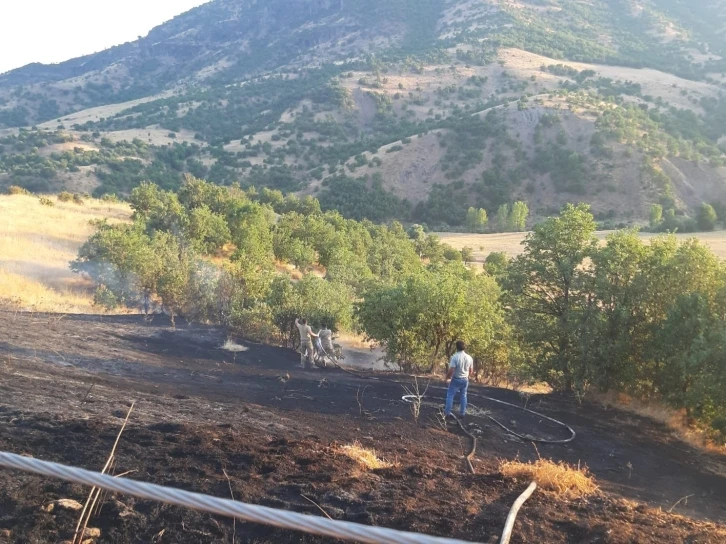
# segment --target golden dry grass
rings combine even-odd
[[[527,233],[474,234],[464,233],[443,233],[435,233],[444,242],[457,249],[470,246],[473,250],[475,261],[482,262],[491,252],[503,252],[511,257],[519,255],[523,249],[522,243]],[[720,258],[726,259],[726,231],[686,234],[676,234],[677,239],[681,242],[694,237],[707,246]],[[606,238],[613,231],[602,231],[595,234],[602,244]],[[651,233],[640,233],[641,240],[647,241],[660,235]]]
[[[370,470],[390,468],[394,465],[378,457],[375,450],[365,448],[357,441],[352,444],[341,446],[337,448],[337,453],[344,455],[355,461],[363,467]]]
[[[363,336],[352,332],[340,331],[336,336],[336,342],[348,349],[369,350],[375,347],[375,344],[366,341]]]
[[[93,307],[92,286],[89,281],[71,272],[69,262],[75,259],[79,248],[96,229],[88,221],[106,218],[111,222],[128,221],[131,214],[130,208],[125,204],[88,200],[82,205],[58,202],[54,196],[48,197],[55,203],[53,207],[41,205],[37,196],[3,195],[0,199],[0,301],[12,304],[24,310],[76,313],[97,312],[98,308]]]
[[[563,462],[558,463],[540,458],[535,463],[523,463],[519,461],[502,461],[499,468],[503,478],[530,481],[535,481],[541,489],[570,497],[583,497],[595,493],[598,487],[586,467],[576,467]]]

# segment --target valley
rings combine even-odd
[[[721,544],[726,532],[726,0],[209,0],[124,44],[52,65],[34,63],[0,75],[0,544],[245,543],[341,542],[320,528],[347,522],[347,539],[377,541],[361,536],[385,527],[464,543]],[[183,503],[168,492],[140,495],[134,487],[144,482],[236,501],[237,520],[209,510],[209,498]],[[38,473],[41,460],[109,474],[105,492],[63,469]],[[525,500],[514,522],[505,525],[511,506]],[[63,9],[85,11],[72,0]]]
[[[94,57],[80,67],[80,60],[48,68],[47,76],[23,68],[0,77],[0,125],[11,127],[0,147],[0,185],[19,185],[35,192],[67,191],[124,196],[143,180],[177,188],[186,172],[218,183],[270,188],[319,198],[323,206],[357,219],[422,223],[434,230],[461,230],[468,206],[485,209],[492,218],[503,203],[527,202],[530,225],[574,201],[588,202],[604,228],[645,223],[653,204],[675,212],[680,231],[690,230],[699,205],[707,203],[719,211],[726,205],[726,157],[720,146],[724,115],[721,44],[701,21],[723,17],[717,1],[697,8],[697,17],[687,16],[673,0],[584,5],[568,0],[544,0],[540,2],[427,0],[413,13],[408,2],[367,1],[361,6],[330,0],[302,0],[286,18],[278,1],[261,11],[257,5],[220,0],[204,5],[154,30],[150,36]],[[251,25],[215,30],[215,17],[238,22],[243,12]],[[558,49],[542,29],[548,24],[557,29]],[[51,144],[53,140],[73,142],[62,150]],[[265,21],[257,34],[252,29],[256,20]],[[376,27],[372,15],[389,23]],[[525,29],[533,35],[529,41],[521,39]],[[590,36],[580,28],[598,29]]]

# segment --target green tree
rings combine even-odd
[[[161,268],[160,256],[154,252],[151,240],[145,232],[143,223],[110,225],[103,223],[99,229],[80,249],[77,260],[71,263],[71,270],[88,274],[106,294],[104,301],[108,306],[123,305],[132,305],[138,303],[145,294],[155,293]]]
[[[420,251],[421,258],[426,259],[431,263],[437,263],[445,258],[446,245],[442,244],[439,237],[432,234],[426,236]]]
[[[423,226],[418,224],[413,224],[408,230],[408,234],[412,241],[415,247],[416,252],[418,253],[419,257],[423,257],[423,254],[427,236],[426,232]]]
[[[638,382],[640,373],[651,331],[647,317],[650,309],[647,303],[647,291],[643,289],[642,277],[651,253],[651,248],[645,245],[634,230],[615,232],[608,236],[605,246],[594,250],[591,256],[594,269],[593,300],[585,312],[586,321],[582,327],[582,354],[583,376],[602,390],[613,389],[623,391],[635,392],[632,386]]]
[[[466,223],[467,229],[471,232],[483,232],[488,222],[487,213],[485,209],[471,207],[467,210],[466,219]]]
[[[186,235],[195,250],[203,254],[213,254],[222,248],[223,246],[231,241],[231,234],[225,217],[213,212],[205,204],[195,208],[189,213],[186,225]]]
[[[663,220],[663,207],[659,204],[652,204],[650,208],[650,213],[649,224],[652,229],[658,228],[661,224]]]
[[[506,253],[502,252],[492,252],[485,258],[485,270],[491,275],[495,277],[500,277],[504,275],[508,268],[510,260]]]
[[[274,257],[273,244],[273,234],[272,227],[275,219],[271,216],[270,209],[253,202],[237,203],[228,214],[228,223],[230,227],[232,240],[237,249],[233,257],[234,261],[245,261],[249,265],[262,269],[272,269]]]
[[[363,329],[368,337],[380,343],[386,352],[386,360],[398,364],[404,369],[431,370],[444,363],[453,351],[455,342],[460,339],[476,345],[474,356],[480,357],[484,356],[494,340],[498,328],[503,322],[503,311],[499,302],[499,288],[493,279],[485,275],[476,275],[467,270],[459,263],[450,263],[443,266],[421,271],[405,280],[402,284],[374,288],[366,292],[356,314]]]
[[[714,208],[710,204],[704,203],[698,209],[697,220],[698,228],[703,231],[711,231],[715,229],[718,218]]]
[[[273,320],[284,342],[290,346],[298,346],[299,338],[294,322],[296,318],[305,317],[314,329],[326,324],[333,330],[348,329],[352,326],[352,292],[346,285],[335,282],[326,281],[312,274],[307,274],[299,281],[292,283],[288,277],[278,276],[273,280],[267,300],[267,304],[271,309]]]
[[[365,259],[359,256],[349,249],[342,247],[338,247],[331,255],[328,262],[326,270],[326,279],[335,282],[344,284],[350,287],[358,294],[374,279],[374,276],[366,264]]]
[[[474,253],[473,248],[466,246],[461,249],[461,257],[464,263],[468,265],[469,264],[474,261]]]
[[[679,219],[676,215],[676,210],[672,208],[668,208],[665,212],[661,225],[661,229],[667,232],[677,232],[681,226],[681,223]]]
[[[522,201],[516,201],[512,206],[509,218],[507,222],[509,231],[521,232],[525,230],[527,221],[529,214],[529,209],[526,203]]]
[[[371,239],[367,244],[367,263],[372,273],[385,282],[394,281],[416,272],[422,268],[421,259],[417,253],[413,244],[400,223],[395,222],[389,227],[369,224],[367,229]]]
[[[230,191],[220,186],[194,177],[190,175],[186,175],[183,183],[178,192],[178,198],[181,204],[190,211],[204,206],[216,214],[225,214],[230,198]]]
[[[155,234],[151,244],[153,252],[157,256],[159,265],[157,282],[155,291],[161,299],[164,306],[170,314],[172,325],[174,325],[176,316],[182,314],[185,304],[188,300],[188,288],[192,269],[194,265],[194,257],[192,253],[181,245],[177,237],[170,233],[160,232]]]
[[[678,298],[670,309],[667,318],[657,332],[653,340],[661,370],[659,376],[659,384],[666,401],[676,408],[685,408],[689,418],[699,420],[726,434],[726,324],[722,307],[719,315],[709,299],[701,293],[693,293]]]
[[[568,204],[558,216],[537,225],[524,241],[524,252],[511,262],[507,280],[515,319],[521,333],[537,354],[535,374],[557,387],[572,389],[581,378],[578,365],[580,359],[578,331],[585,311],[588,305],[592,279],[591,273],[585,264],[585,259],[591,256],[598,244],[594,234],[596,226],[588,205],[582,204],[575,206]]]
[[[443,248],[443,258],[447,261],[463,262],[463,255],[461,251],[456,249],[451,246],[447,244],[442,244]]]
[[[509,230],[510,209],[508,204],[503,204],[499,206],[496,216],[496,221],[497,229],[501,232],[505,232]]]

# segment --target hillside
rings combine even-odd
[[[156,28],[148,36],[101,53],[51,66],[32,65],[0,76],[0,140],[0,184],[25,186],[31,190],[126,194],[144,179],[168,188],[178,187],[185,172],[222,184],[262,187],[318,196],[324,208],[335,208],[351,218],[395,219],[461,229],[468,206],[486,209],[492,218],[501,205],[525,200],[533,218],[548,215],[569,201],[590,201],[599,220],[614,223],[644,223],[654,203],[674,212],[682,231],[703,201],[722,212],[726,206],[726,158],[719,144],[726,130],[726,46],[721,36],[726,22],[726,1],[688,7],[676,0],[580,3],[574,0],[460,0],[390,1],[299,0],[295,2],[214,0]]]
[[[54,198],[42,202],[37,198],[24,195],[2,196],[0,202],[0,304],[20,310],[29,310],[33,312],[88,313],[99,312],[100,308],[93,303],[93,282],[70,271],[69,262],[76,258],[79,248],[96,229],[95,221],[107,220],[111,224],[130,220],[131,212],[127,204],[88,200],[82,203],[74,202],[62,202]]]

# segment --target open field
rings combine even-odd
[[[39,124],[39,128],[50,130],[56,129],[59,124],[63,124],[68,128],[76,124],[82,125],[88,122],[95,122],[105,118],[109,118],[123,111],[138,105],[150,102],[155,100],[169,97],[174,95],[172,91],[168,91],[160,94],[139,99],[121,103],[104,105],[86,109],[55,119]]]
[[[709,83],[687,80],[671,74],[652,69],[634,68],[619,66],[612,66],[556,60],[519,49],[513,48],[505,48],[500,51],[500,58],[508,70],[522,79],[527,79],[532,76],[536,77],[538,81],[555,87],[561,78],[540,70],[542,66],[562,64],[576,70],[592,70],[600,77],[610,78],[616,81],[628,81],[640,84],[644,95],[649,95],[660,98],[679,108],[690,109],[700,113],[702,109],[697,105],[700,98],[716,96],[719,91],[718,87]],[[688,98],[693,97],[693,101]]]
[[[464,233],[452,233],[442,232],[437,234],[442,241],[457,249],[470,246],[474,251],[475,261],[482,262],[492,252],[503,252],[512,257],[521,253],[523,249],[521,244],[527,233],[476,234]],[[726,231],[709,232],[688,234],[676,234],[677,238],[681,241],[695,237],[709,247],[720,259],[726,259]],[[611,231],[602,231],[595,234],[602,243]],[[649,233],[640,233],[640,237],[646,241],[660,235]]]
[[[86,200],[83,205],[59,202],[54,196],[48,197],[55,203],[53,207],[42,205],[37,196],[3,195],[0,199],[0,301],[10,302],[17,307],[37,311],[50,311],[72,313],[98,311],[93,305],[91,284],[69,270],[69,262],[76,258],[78,249],[96,229],[89,221],[107,218],[111,222],[129,220],[131,212],[128,205],[103,202],[98,200]]]
[[[724,458],[694,449],[675,438],[662,423],[557,394],[532,395],[527,406],[574,427],[578,436],[567,445],[532,445],[505,432],[489,419],[489,415],[524,433],[545,438],[565,438],[567,432],[517,408],[505,407],[483,399],[481,394],[519,405],[524,401],[516,392],[471,385],[470,400],[476,405],[465,423],[479,438],[471,475],[461,459],[469,441],[455,425],[443,426],[436,421],[444,392],[435,378],[428,390],[417,425],[401,397],[410,377],[388,374],[389,381],[373,381],[334,370],[301,371],[296,353],[288,350],[241,342],[247,350],[233,353],[220,349],[226,338],[220,329],[182,323],[174,330],[162,315],[149,322],[138,316],[71,315],[60,321],[54,315],[0,312],[0,450],[97,470],[103,466],[131,401],[137,403],[118,448],[114,474],[132,471],[130,478],[228,498],[231,488],[237,500],[321,516],[313,501],[333,518],[485,543],[498,541],[509,507],[533,477],[551,477],[552,467],[539,462],[540,457],[571,466],[586,465],[598,489],[585,498],[539,488],[518,515],[512,544],[580,542],[659,544],[665,542],[722,543],[726,537],[726,465]],[[232,542],[234,529],[230,520],[120,495],[110,497],[90,525],[100,530],[99,544],[124,542],[201,543]],[[0,543],[63,542],[71,537],[78,513],[46,506],[61,499],[85,500],[87,488],[24,473],[0,471]],[[336,541],[240,522],[236,523],[237,542],[276,543],[331,543]],[[360,406],[355,398],[365,388]]]

